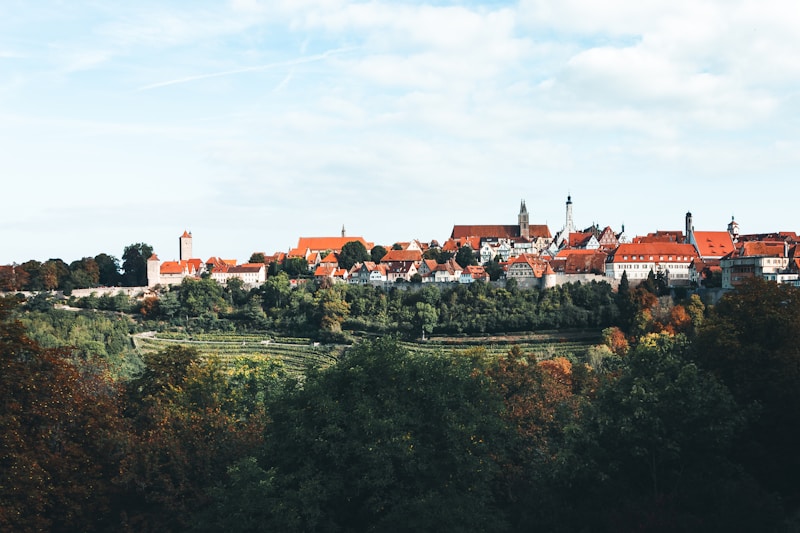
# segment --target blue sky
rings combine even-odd
[[[792,2],[739,0],[446,2],[316,0],[155,2],[21,1],[0,2],[0,264],[58,257],[68,262],[103,252],[120,257],[126,244],[146,241],[165,260],[178,257],[177,237],[186,229],[193,233],[195,255],[247,259],[253,251],[287,251],[302,236],[336,236],[342,228],[382,245],[415,238],[445,240],[454,224],[514,224],[520,201],[525,198],[532,223],[547,223],[554,233],[563,226],[566,194],[572,194],[576,225],[624,226],[630,236],[660,229],[682,229],[685,211],[692,210],[696,229],[723,230],[733,214],[744,232],[800,231],[797,170],[800,152],[800,14]]]

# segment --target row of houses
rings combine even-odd
[[[281,264],[290,259],[303,259],[313,277],[344,283],[386,285],[417,280],[423,283],[469,283],[490,278],[487,270],[491,264],[494,273],[524,285],[546,287],[577,281],[604,280],[616,285],[624,276],[633,284],[646,280],[651,272],[667,281],[670,286],[712,285],[731,288],[748,277],[758,276],[778,282],[800,285],[800,238],[793,232],[740,236],[738,224],[732,219],[725,231],[695,231],[691,213],[686,213],[684,230],[662,230],[628,239],[623,228],[620,232],[595,224],[581,231],[575,230],[572,214],[572,200],[567,196],[565,226],[553,236],[546,224],[530,224],[528,211],[523,199],[515,225],[455,225],[448,239],[441,244],[437,241],[423,242],[415,240],[395,244],[383,257],[344,268],[339,263],[339,255],[347,243],[358,242],[369,252],[376,246],[362,237],[347,237],[344,228],[338,237],[301,237],[291,250],[265,257],[264,263],[244,263],[216,258],[203,261],[191,257],[191,233],[185,232],[180,238],[180,260],[161,263],[155,255],[148,262],[148,285],[179,283],[185,277],[206,274],[222,284],[235,277],[250,285],[258,285],[266,280],[267,265],[273,262]],[[453,257],[464,247],[472,251],[479,265],[459,265]],[[448,258],[440,263],[430,257]]]

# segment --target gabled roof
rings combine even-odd
[[[160,266],[160,272],[162,275],[169,274],[182,274],[186,273],[185,266],[180,263],[182,262],[174,261],[164,261]]]
[[[557,271],[567,274],[604,273],[605,268],[605,263],[608,255],[604,252],[599,250],[573,249],[571,250],[563,250],[558,253],[552,263],[553,268]]]
[[[694,246],[689,244],[680,244],[672,242],[650,242],[648,243],[637,243],[621,244],[612,252],[608,255],[608,261],[617,262],[647,262],[654,261],[659,262],[663,261],[682,262],[690,263],[698,254]]]
[[[548,262],[542,259],[539,256],[531,254],[520,254],[520,255],[509,260],[508,265],[509,272],[511,269],[518,270],[522,266],[524,271],[526,267],[532,271],[534,277],[540,278],[545,272],[549,266]]]
[[[257,273],[262,270],[266,268],[265,264],[261,263],[246,263],[236,266],[232,266],[228,267],[227,272],[230,273]]]
[[[659,230],[654,233],[649,233],[645,236],[641,236],[633,238],[633,243],[685,243],[685,238],[682,231],[669,231]]]
[[[181,236],[181,238],[190,238],[193,236],[189,232],[185,230]]]
[[[467,245],[474,250],[479,250],[481,238],[480,236],[470,236],[466,237],[451,238],[447,240],[441,248],[442,251],[456,253],[462,246]]]
[[[455,225],[451,233],[451,239],[458,239],[468,237],[485,237],[514,238],[520,236],[520,230],[519,225]]]
[[[373,243],[365,241],[361,236],[356,237],[299,237],[298,244],[294,250],[307,250],[321,252],[329,250],[331,251],[340,252],[343,246],[347,243],[357,241],[362,243],[369,252],[373,247]]]
[[[719,258],[733,251],[734,245],[730,235],[727,231],[693,231],[694,241],[699,254],[702,257]]]
[[[334,252],[331,252],[321,260],[321,264],[333,264],[338,265],[338,258]]]
[[[395,261],[412,261],[418,263],[422,261],[422,252],[419,250],[389,250],[380,261],[382,263],[387,263]]]
[[[749,241],[747,242],[739,243],[737,250],[726,255],[725,258],[740,257],[765,256],[778,257],[786,257],[786,244],[782,241]]]

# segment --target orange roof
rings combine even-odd
[[[191,238],[191,234],[187,231],[185,230],[181,236],[181,238]]]
[[[178,261],[166,261],[160,265],[160,274],[181,274],[185,271]]]
[[[343,246],[350,242],[357,241],[362,243],[368,251],[373,248],[373,244],[366,241],[361,237],[300,237],[297,246],[294,250],[308,250],[320,252],[331,250],[330,251],[340,252]],[[303,251],[302,256],[306,255]]]
[[[397,261],[409,261],[418,262],[422,261],[422,252],[418,250],[389,250],[383,257],[380,262],[385,263]]]
[[[721,257],[733,251],[734,247],[730,234],[726,231],[694,231],[694,239],[699,255],[703,257]]]
[[[591,232],[574,232],[569,234],[569,247],[575,247],[586,246],[591,239],[595,235]]]
[[[597,250],[579,249],[563,249],[558,252],[555,257],[560,259],[561,258],[565,258],[569,256],[576,255],[592,255],[597,253],[601,253],[605,256],[606,254],[602,252],[598,252]]]
[[[524,253],[509,260],[509,271],[515,264],[526,264],[532,270],[535,277],[541,277],[546,270],[548,265],[548,262],[533,254],[526,254]]]
[[[185,261],[196,271],[201,269],[202,265],[203,264],[201,259],[197,258],[192,258]]]
[[[328,264],[320,264],[316,269],[314,273],[315,277],[329,277],[333,275],[336,271],[336,267],[332,265]]]
[[[469,236],[467,237],[449,238],[444,244],[441,249],[446,252],[457,252],[463,245],[469,245],[474,250],[480,250],[480,236]]]
[[[619,262],[623,261],[630,262],[671,261],[676,262],[690,262],[697,256],[697,252],[694,246],[689,244],[679,244],[672,242],[650,242],[648,243],[638,243],[622,244],[618,246],[616,250],[609,255],[609,259]]]
[[[670,242],[675,243],[684,243],[685,239],[682,231],[667,231],[659,230],[654,233],[650,233],[643,237],[638,237],[634,238],[634,243],[666,243]]]
[[[741,247],[735,255],[740,256],[770,256],[785,257],[786,248],[783,241],[778,242],[768,241],[751,241],[747,242],[741,243]]]
[[[335,253],[331,252],[321,260],[321,263],[338,265],[338,259]]]

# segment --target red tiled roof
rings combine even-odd
[[[241,265],[228,267],[228,273],[257,273],[266,266],[262,263],[246,263]]]
[[[160,266],[160,272],[162,275],[167,274],[180,274],[184,273],[184,267],[177,261],[165,261]]]
[[[335,253],[331,252],[321,260],[321,263],[338,265],[338,259]]]
[[[387,263],[395,261],[409,261],[418,262],[422,261],[422,252],[418,250],[389,250],[383,257],[380,262],[383,263]]]
[[[768,241],[750,241],[748,242],[741,243],[738,251],[733,254],[736,256],[740,256],[744,257],[751,256],[768,256],[785,257],[786,251],[785,243],[782,241],[778,242]]]
[[[366,241],[361,237],[300,237],[297,246],[294,250],[308,250],[321,252],[329,250],[336,252],[340,252],[343,246],[347,243],[357,241],[362,243],[368,251],[373,248],[373,244]],[[306,255],[304,251],[302,256]]]
[[[648,235],[641,237],[642,236],[633,238],[634,243],[684,243],[685,239],[682,231],[667,231],[659,230],[654,233],[649,233]]]
[[[191,238],[191,234],[187,231],[185,230],[181,236],[181,238]]]
[[[734,247],[730,234],[726,231],[694,231],[694,240],[700,256],[705,257],[721,257],[733,251]]]
[[[609,255],[609,260],[619,262],[644,262],[657,261],[690,262],[697,256],[697,252],[694,246],[689,244],[679,244],[672,242],[652,242],[648,243],[632,243],[619,245],[616,250]]]

